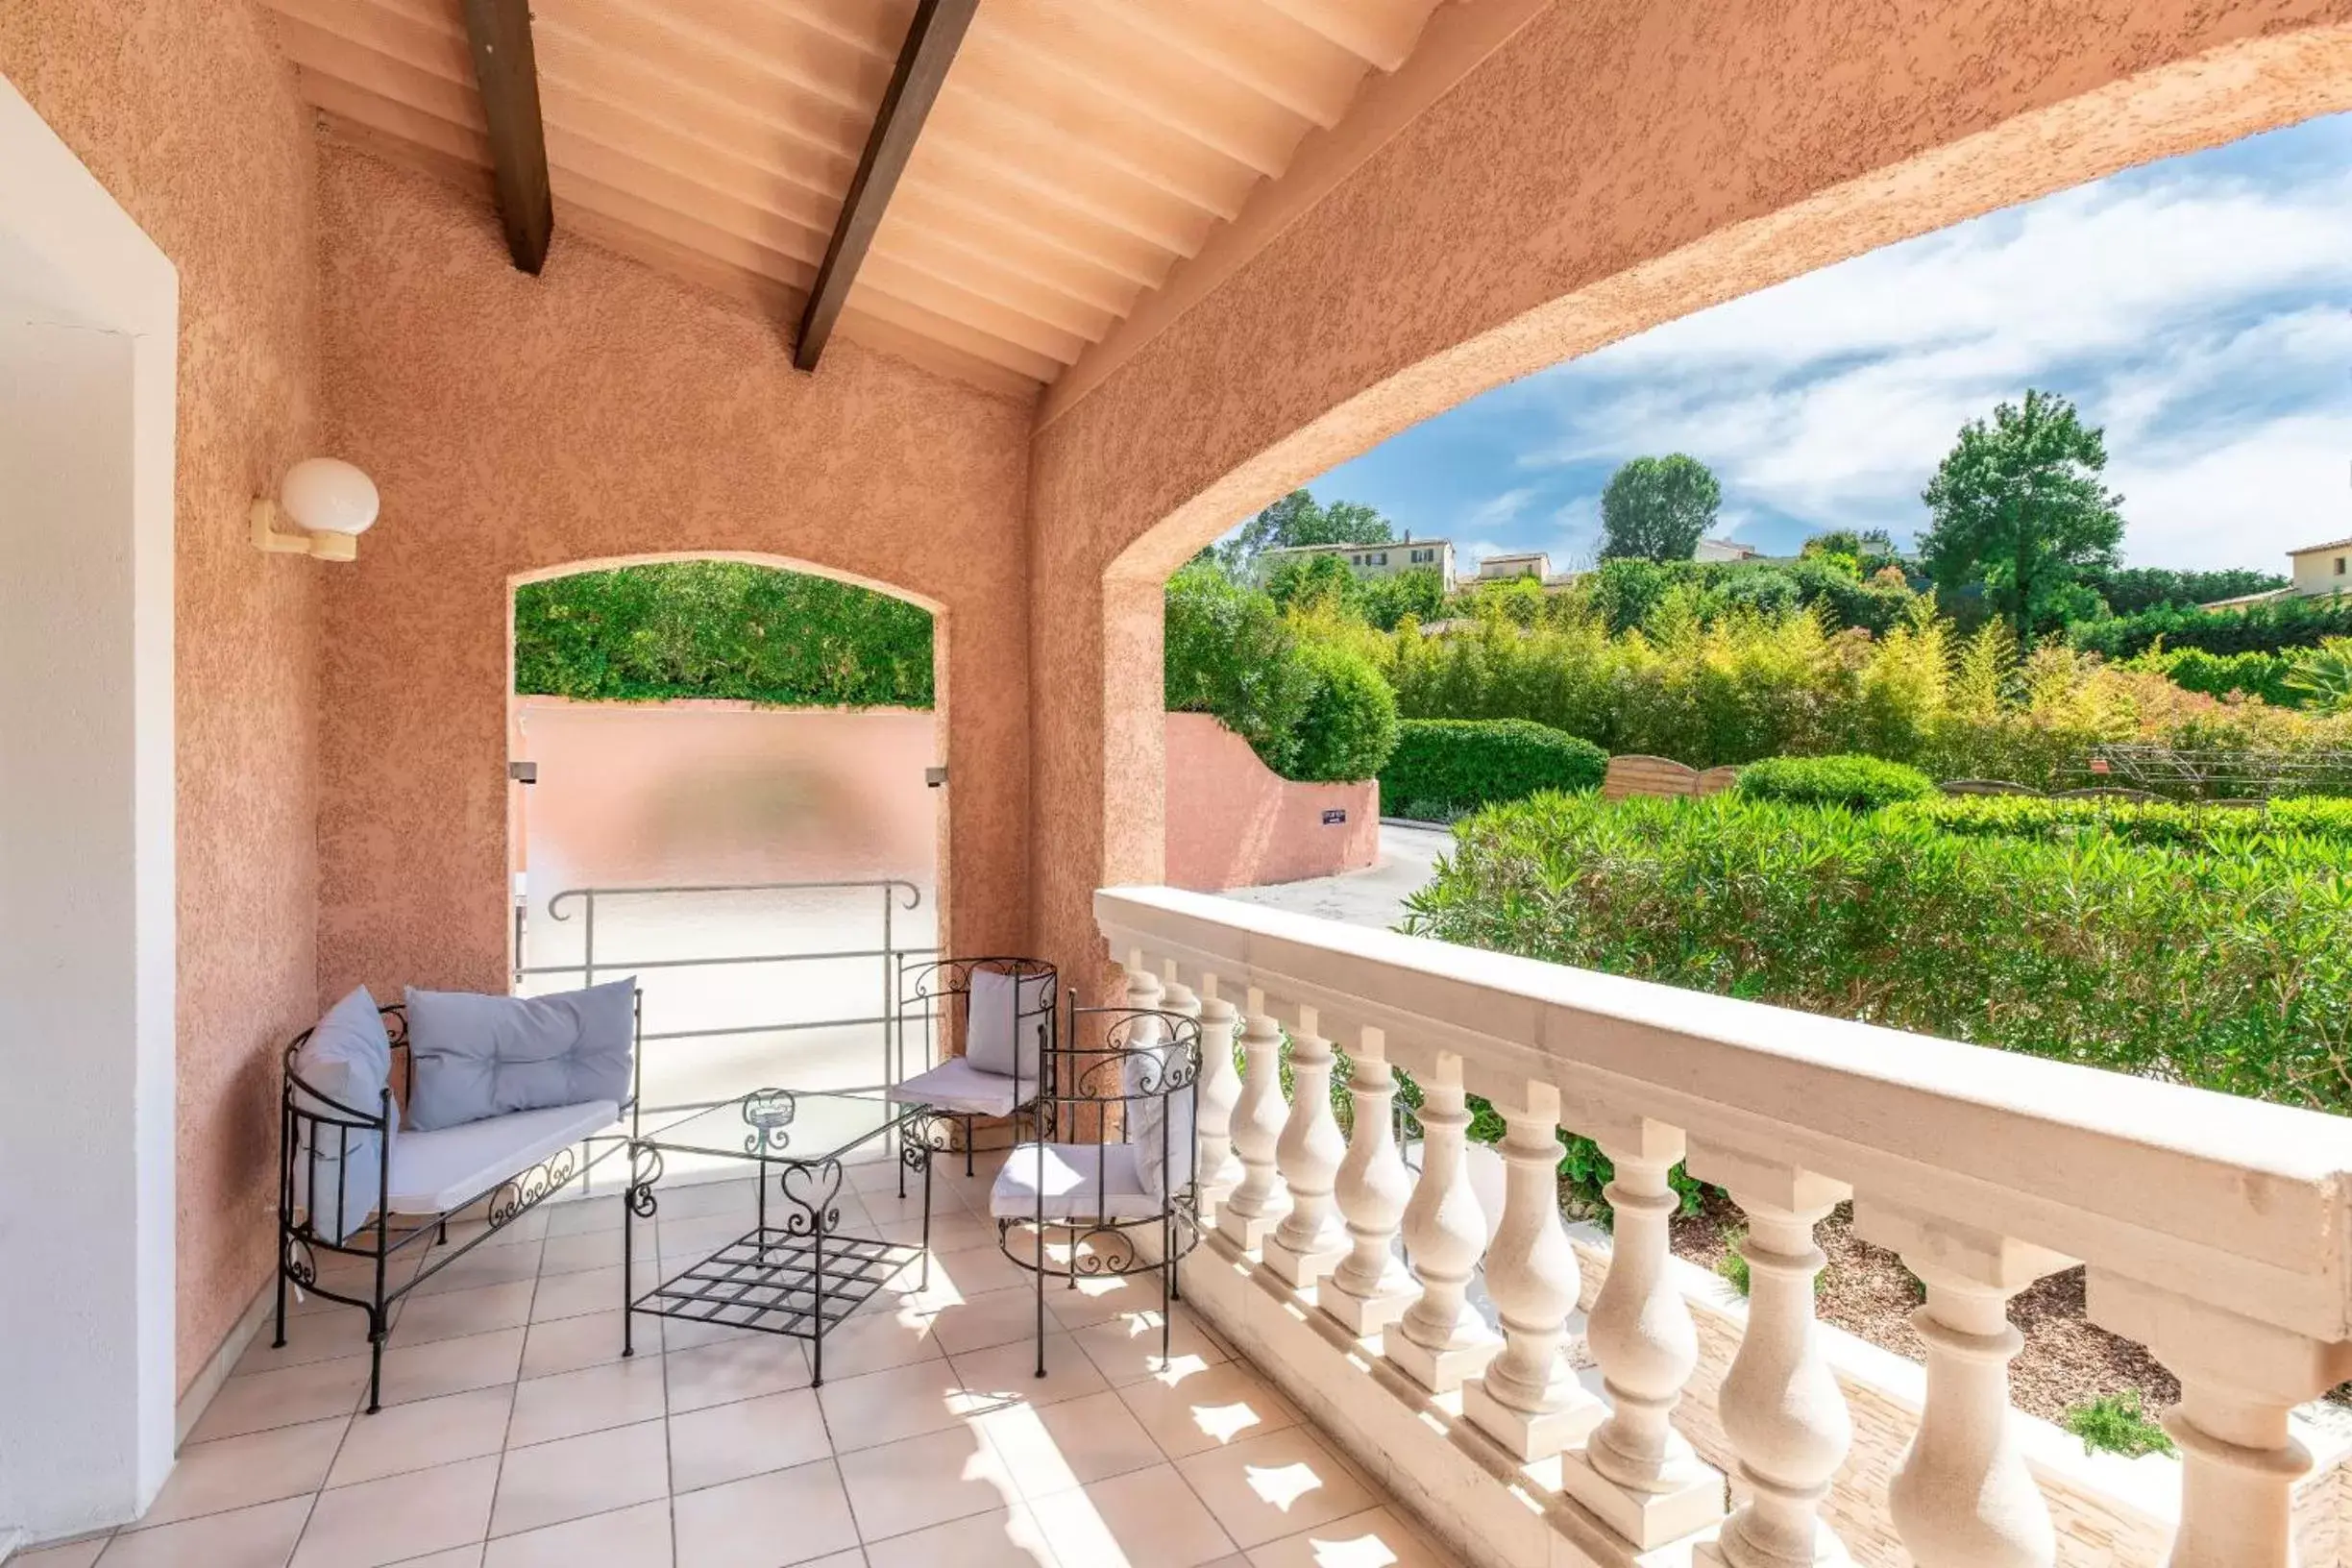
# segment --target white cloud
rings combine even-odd
[[[1533,486],[1512,488],[1471,506],[1456,523],[1457,529],[1464,533],[1492,529],[1507,525],[1519,516],[1537,493]]]
[[[1613,463],[1642,452],[1691,451],[1724,479],[1727,532],[1764,511],[1815,524],[1910,527],[1922,520],[1917,496],[1962,423],[2033,384],[2064,391],[2108,430],[2111,483],[2126,495],[2126,557],[2144,564],[2280,566],[2285,547],[2352,529],[2352,175],[2268,184],[2191,174],[2191,166],[2085,188],[1876,253],[1677,322],[1525,382],[1508,396],[1555,420],[1556,433],[1521,455],[1523,470]]]

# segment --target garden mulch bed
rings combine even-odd
[[[2069,1408],[2100,1396],[2135,1390],[2151,1412],[2179,1399],[2179,1383],[2139,1344],[2105,1332],[2085,1317],[2085,1270],[2077,1266],[2044,1279],[2013,1300],[2009,1316],[2024,1337],[2024,1348],[2010,1366],[2012,1402],[2022,1410],[2057,1422]],[[1924,1361],[1925,1346],[1908,1321],[1920,1302],[1919,1286],[1895,1254],[1863,1241],[1852,1233],[1851,1205],[1846,1203],[1817,1227],[1817,1241],[1829,1260],[1816,1303],[1820,1318],[1913,1362]],[[1670,1228],[1675,1254],[1712,1270],[1718,1268],[1727,1252],[1727,1237],[1744,1227],[1743,1215],[1727,1195],[1708,1188],[1697,1213],[1677,1217]]]

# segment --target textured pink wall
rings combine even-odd
[[[2352,104],[2352,0],[1887,0],[1859,10],[1842,0],[1632,1],[1556,6],[1534,19],[1218,287],[1038,434],[1031,472],[1033,578],[1032,670],[1057,705],[1033,752],[1033,892],[1040,951],[1073,976],[1101,952],[1089,905],[1093,886],[1160,877],[1159,582],[1196,547],[1261,503],[1403,428],[1512,377],[1836,259],[2154,157],[2186,151]]]
[[[1206,891],[1294,881],[1369,868],[1377,860],[1379,847],[1379,789],[1377,781],[1316,784],[1287,781],[1267,769],[1244,740],[1208,714],[1167,713],[1165,719],[1164,880],[1171,886]],[[1343,824],[1326,824],[1322,814],[1333,809],[1346,813]]]
[[[560,231],[542,278],[512,269],[494,215],[474,197],[331,142],[322,159],[324,400],[329,442],[377,479],[383,509],[355,564],[324,574],[319,990],[327,995],[356,982],[504,989],[507,958],[506,698],[511,582],[564,565],[657,553],[737,552],[830,572],[903,592],[934,609],[947,726],[950,942],[986,950],[1017,946],[1026,928],[1028,679],[1023,507],[1031,408],[838,340],[814,378],[793,371],[778,323],[619,258]]]
[[[268,1272],[273,1245],[263,1207],[275,1197],[276,1046],[315,1016],[315,570],[304,562],[259,556],[247,538],[246,506],[313,447],[316,309],[313,135],[265,19],[240,0],[10,0],[0,7],[0,69],[177,266],[181,286],[177,514],[179,1162],[179,1370],[184,1383],[198,1373]]]

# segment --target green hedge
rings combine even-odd
[[[2161,674],[2186,690],[2218,698],[2238,694],[2284,707],[2302,707],[2306,695],[2286,683],[2296,663],[2295,654],[2263,651],[2218,654],[2195,648],[2144,652],[2128,661],[2128,668]]]
[[[1735,790],[1743,798],[1846,807],[1856,810],[1872,810],[1899,801],[1921,799],[1938,794],[1934,781],[1918,770],[1867,755],[1845,754],[1814,757],[1777,757],[1749,765],[1740,773]]]
[[[1575,792],[1598,789],[1606,768],[1606,755],[1590,743],[1528,720],[1407,720],[1398,725],[1397,744],[1379,778],[1384,812],[1439,818],[1548,790]]]
[[[2254,841],[2299,837],[2352,846],[2352,799],[2334,797],[2286,797],[2256,807],[2204,806],[2093,798],[2047,799],[2015,796],[1941,796],[1897,804],[1887,815],[1953,834],[2058,842],[2090,834],[2106,835],[2127,844],[2175,846],[2237,853],[2260,852],[2264,846]]]
[[[2330,636],[2352,635],[2352,593],[2321,597],[2296,597],[2264,602],[2240,610],[2208,611],[2163,606],[2129,616],[2078,624],[2068,632],[2073,646],[2113,658],[2126,658],[2145,651],[2160,640],[2170,649],[2193,648],[2219,654],[2269,651],[2315,646]]]
[[[933,627],[928,612],[885,594],[822,577],[731,561],[683,561],[585,573],[522,585],[515,593],[515,689],[519,694],[558,696],[587,700],[654,700],[677,698],[728,698],[779,706],[888,706],[929,708],[933,702]]]
[[[2340,842],[2282,836],[2194,849],[2130,845],[2103,833],[2046,840],[1947,831],[1903,810],[1872,814],[1738,799],[1600,801],[1547,794],[1470,818],[1433,883],[1410,900],[1408,930],[1471,945],[2325,1110],[2352,1113],[2352,878]]]
[[[1313,781],[1348,781],[1376,776],[1394,744],[1397,711],[1393,692],[1378,669],[1357,652],[1297,637],[1268,596],[1235,583],[1213,567],[1194,565],[1179,572],[1166,588],[1164,646],[1164,700],[1167,710],[1211,713],[1243,738],[1269,768],[1286,778]]]

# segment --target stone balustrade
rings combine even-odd
[[[1220,1243],[1188,1265],[1187,1292],[1215,1315],[1219,1289],[1255,1288],[1286,1344],[1329,1343],[1409,1420],[1350,1419],[1338,1437],[1401,1479],[1422,1464],[1400,1448],[1440,1433],[1446,1456],[1484,1455],[1505,1499],[1552,1488],[1544,1542],[1521,1545],[1519,1507],[1450,1534],[1478,1562],[1627,1563],[1669,1545],[1732,1568],[1795,1568],[1845,1559],[1821,1506],[1851,1438],[1849,1411],[1817,1342],[1814,1224],[1850,1197],[1859,1235],[1899,1254],[1926,1288],[1914,1321],[1928,1349],[1921,1423],[1884,1498],[1894,1535],[1922,1568],[2037,1568],[2059,1560],[2061,1542],[2016,1442],[2006,1369],[2020,1345],[2008,1300],[2049,1271],[2087,1263],[2093,1320],[2144,1345],[2181,1378],[2186,1397],[2163,1418],[2182,1450],[2182,1506],[2172,1568],[2280,1568],[2293,1560],[2289,1494],[2310,1459],[2289,1432],[2288,1413],[2352,1374],[2352,1121],[1164,889],[1098,892],[1098,925],[1140,992],[1160,984],[1239,1034],[1240,1084],[1211,1068],[1204,1116]],[[1675,1411],[1697,1358],[1690,1310],[1668,1277],[1669,1167],[1680,1159],[1745,1210],[1752,1289],[1744,1336],[1716,1401],[1736,1478],[1707,1467],[1676,1430]],[[1580,1281],[1553,1188],[1556,1127],[1593,1136],[1614,1163],[1615,1246],[1583,1336],[1595,1372],[1580,1376],[1563,1352]],[[1499,1216],[1472,1186],[1465,1096],[1483,1096],[1507,1118]],[[1419,1176],[1404,1167],[1386,1111],[1400,1071],[1421,1089]],[[1330,1094],[1335,1041],[1351,1057],[1352,1134],[1343,1136]],[[1281,1083],[1286,1033],[1296,1095]],[[1471,1303],[1481,1284],[1500,1332]]]

